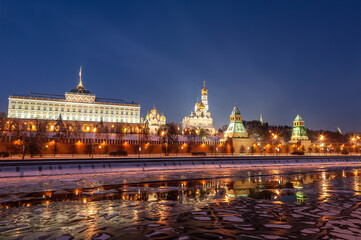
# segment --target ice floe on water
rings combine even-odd
[[[35,177],[12,179],[0,179],[0,239],[128,239],[235,239],[239,238],[264,239],[358,239],[361,233],[360,184],[357,168],[287,169],[227,170],[220,172],[211,170],[203,171],[168,171],[139,174],[116,173],[87,175]]]

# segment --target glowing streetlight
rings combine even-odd
[[[320,135],[319,140],[322,141],[326,138],[322,135]]]

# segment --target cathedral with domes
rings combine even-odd
[[[194,109],[189,116],[184,117],[182,121],[182,125],[183,129],[188,129],[192,128],[199,129],[204,129],[210,132],[211,133],[215,133],[215,129],[213,125],[213,120],[210,113],[208,102],[208,91],[205,87],[205,83],[204,81],[203,88],[201,91],[201,101],[199,102],[197,98],[197,103],[195,104]]]
[[[150,113],[147,113],[144,123],[145,123],[148,125],[150,134],[154,134],[153,135],[157,134],[159,127],[166,124],[166,117],[162,114],[159,113],[155,107],[154,105],[153,108]]]

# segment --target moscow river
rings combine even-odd
[[[361,239],[361,209],[360,182],[361,166],[349,167],[320,167],[306,168],[260,168],[249,170],[244,169],[179,171],[163,171],[124,173],[66,175],[58,176],[11,178],[0,179],[0,239],[180,239],[326,239],[330,238],[345,239]]]

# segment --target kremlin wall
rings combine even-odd
[[[247,154],[266,153],[277,154],[297,152],[321,152],[325,149],[344,151],[345,144],[340,144],[336,146],[328,146],[321,140],[313,144],[308,138],[304,120],[298,114],[293,122],[292,134],[289,141],[286,141],[276,133],[270,132],[272,138],[268,141],[258,138],[250,137],[243,122],[241,113],[236,104],[231,112],[228,128],[223,132],[217,132],[213,125],[213,121],[208,100],[208,91],[204,82],[201,91],[201,99],[196,102],[190,114],[184,117],[180,126],[174,123],[166,124],[166,116],[157,110],[155,106],[142,119],[140,112],[141,106],[136,102],[126,102],[122,100],[114,99],[98,98],[83,86],[80,68],[79,77],[79,85],[62,95],[31,93],[25,96],[9,96],[9,100],[7,117],[3,117],[0,123],[1,137],[0,151],[7,151],[11,154],[28,153],[32,155],[53,154],[85,154],[91,156],[108,154],[113,151],[125,151],[129,154],[147,155],[160,154],[180,154],[203,153],[214,156],[229,154]],[[262,119],[259,124],[263,125]]]

